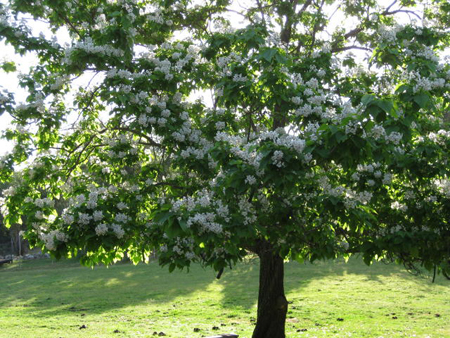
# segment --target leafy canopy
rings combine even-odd
[[[38,61],[28,72],[20,74],[20,84],[28,93],[24,102],[16,102],[14,94],[4,89],[0,99],[0,112],[10,114],[15,121],[3,136],[15,142],[14,150],[0,161],[0,180],[13,182],[6,192],[6,221],[10,224],[27,219],[26,239],[59,257],[82,252],[84,264],[111,263],[128,253],[135,263],[145,259],[155,249],[161,262],[171,269],[187,267],[195,260],[221,270],[268,242],[282,257],[299,260],[325,259],[361,253],[368,264],[374,259],[389,258],[449,271],[450,246],[449,111],[450,68],[449,63],[449,5],[447,1],[434,0],[428,5],[416,0],[401,0],[388,3],[371,0],[263,0],[247,1],[241,8],[226,0],[193,1],[187,0],[98,0],[94,1],[12,0],[0,7],[0,37],[20,55],[36,55]],[[32,28],[33,20],[45,21],[53,35],[64,30],[71,36],[67,44],[48,34],[37,35]],[[9,60],[0,66],[6,72],[15,72],[18,66]]]

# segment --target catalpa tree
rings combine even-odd
[[[283,260],[311,261],[359,254],[367,263],[384,258],[449,273],[450,246],[449,113],[450,67],[448,63],[450,8],[448,1],[395,0],[389,3],[373,0],[249,0],[236,5],[230,0],[97,0],[93,1],[13,0],[1,6],[0,37],[20,55],[35,55],[36,64],[20,76],[20,85],[29,93],[24,102],[16,102],[14,93],[2,90],[0,111],[11,115],[14,123],[4,136],[16,142],[13,151],[1,159],[1,180],[13,182],[5,193],[6,221],[11,225],[24,216],[28,227],[26,239],[57,257],[81,254],[84,265],[110,264],[127,254],[134,262],[145,261],[155,249],[160,263],[172,270],[198,262],[221,272],[251,253],[260,257],[260,284],[257,319],[253,338],[283,338],[288,303],[283,290]],[[38,34],[32,26],[35,21],[45,22],[50,32]],[[3,63],[4,71],[15,71],[13,61]],[[50,35],[68,32],[68,42]]]

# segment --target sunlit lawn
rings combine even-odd
[[[121,264],[110,267],[84,268],[74,261],[54,262],[47,260],[29,261],[0,268],[0,337],[38,338],[109,337],[152,337],[163,331],[168,337],[200,337],[223,333],[237,333],[241,338],[250,337],[255,321],[258,277],[258,261],[251,260],[225,272],[220,280],[216,280],[213,271],[194,266],[189,273],[179,272],[169,273],[155,263],[138,265]],[[450,337],[450,282],[438,275],[435,285],[428,276],[416,277],[407,273],[402,267],[379,263],[369,268],[358,260],[351,260],[348,264],[337,262],[312,264],[286,263],[286,291],[290,304],[287,326],[287,337]]]

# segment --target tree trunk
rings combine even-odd
[[[260,278],[258,304],[257,317],[257,321],[252,338],[285,338],[285,324],[288,305],[284,292],[284,264],[283,260],[278,254],[273,252],[272,248],[268,242],[263,242],[258,251],[258,255],[260,259]]]

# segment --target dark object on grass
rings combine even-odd
[[[194,328],[194,330],[192,331],[196,332],[200,332],[200,328]]]
[[[80,331],[82,329],[86,329],[87,327],[87,326],[83,324],[83,325],[79,327]]]
[[[0,266],[2,266],[4,264],[8,264],[12,263],[12,259],[0,259]]]
[[[337,321],[344,321],[344,319],[342,318],[337,318]]]

